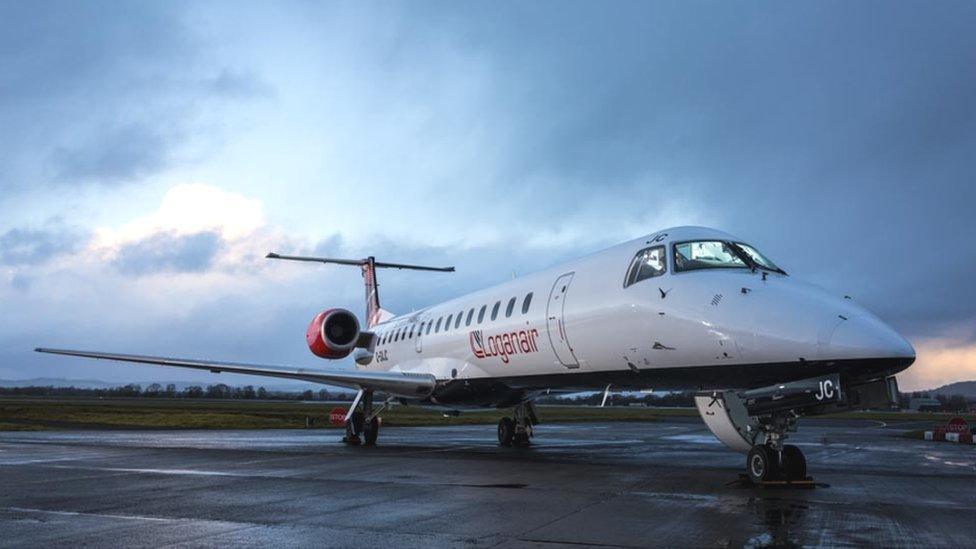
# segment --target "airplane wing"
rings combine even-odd
[[[372,389],[392,395],[413,398],[428,396],[434,389],[436,382],[434,375],[397,372],[328,371],[268,365],[147,356],[46,348],[35,348],[36,352],[145,364],[188,368],[209,371],[216,374],[222,372],[292,379],[356,389]]]

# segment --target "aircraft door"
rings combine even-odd
[[[550,293],[546,311],[548,336],[555,354],[560,363],[569,369],[577,369],[580,365],[568,340],[564,318],[565,302],[569,287],[574,276],[574,272],[561,275],[555,282]]]

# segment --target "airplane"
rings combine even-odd
[[[534,401],[551,392],[649,390],[694,390],[697,410],[714,436],[733,450],[746,454],[746,473],[753,482],[808,479],[805,456],[797,446],[784,443],[800,418],[845,410],[888,407],[898,399],[895,375],[915,362],[915,350],[902,336],[852,299],[797,280],[753,246],[730,234],[709,228],[685,226],[662,230],[577,259],[404,315],[396,315],[380,307],[376,271],[381,268],[450,272],[455,268],[381,262],[373,258],[345,259],[267,254],[270,259],[359,266],[364,280],[366,301],[365,330],[354,313],[338,307],[318,312],[307,327],[306,342],[313,355],[330,361],[353,355],[357,370],[317,369],[43,348],[38,352],[221,372],[294,379],[356,389],[357,394],[345,417],[345,443],[375,445],[382,412],[395,403],[444,407],[453,412],[466,408],[511,408],[514,412],[498,421],[497,434],[500,446],[528,447],[539,419]]]

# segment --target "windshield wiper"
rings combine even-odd
[[[754,273],[758,269],[770,272],[774,272],[788,276],[786,272],[777,267],[771,267],[761,264],[754,260],[750,254],[737,244],[733,242],[726,242],[729,246],[751,269]]]

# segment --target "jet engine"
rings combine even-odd
[[[351,312],[345,309],[335,308],[323,311],[316,315],[310,323],[306,332],[306,339],[308,346],[312,353],[319,357],[329,359],[340,359],[346,357],[356,348],[360,335],[360,327],[357,317]]]

